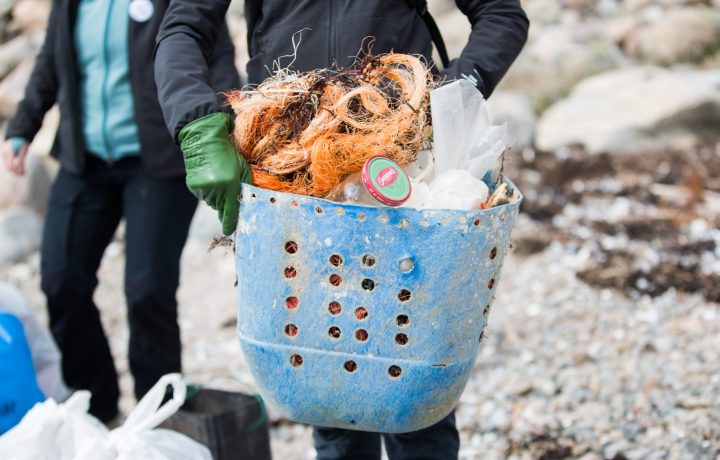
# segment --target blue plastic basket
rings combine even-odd
[[[238,335],[261,396],[291,420],[321,426],[380,432],[409,432],[429,426],[447,415],[457,404],[475,361],[520,202],[483,211],[421,210],[347,205],[305,196],[291,195],[244,185],[235,245],[239,300]]]

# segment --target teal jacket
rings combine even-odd
[[[74,41],[77,59],[81,111],[82,115],[82,131],[88,152],[107,161],[113,161],[128,156],[137,156],[140,152],[140,144],[135,116],[132,91],[129,77],[128,42],[129,15],[127,11],[131,0],[80,0],[74,33]]]

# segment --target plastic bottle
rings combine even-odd
[[[373,206],[400,206],[410,197],[411,193],[410,181],[407,175],[399,165],[390,158],[383,156],[375,156],[366,161],[361,172],[351,175],[331,191],[325,198],[332,201],[346,203]]]

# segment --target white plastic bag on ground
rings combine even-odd
[[[186,395],[186,386],[180,374],[168,374],[160,379],[156,385],[147,393],[130,414],[122,426],[110,432],[108,443],[117,453],[116,460],[213,460],[208,448],[180,433],[165,429],[153,429],[174,414],[184,404]],[[173,396],[171,400],[161,405],[166,393],[166,389],[169,384],[173,389]]]
[[[65,403],[59,404],[51,399],[36,405],[29,411],[18,425],[0,437],[0,458],[6,460],[110,460],[113,456],[107,456],[106,442],[108,431],[102,423],[86,413],[89,407],[90,393],[86,391],[77,391]]]
[[[88,414],[90,395],[88,391],[77,391],[62,405],[50,399],[34,407],[17,426],[0,437],[0,459],[5,460],[213,460],[210,452],[206,447],[184,435],[170,430],[154,428],[176,412],[185,401],[186,386],[180,374],[168,374],[160,379],[130,414],[122,426],[110,432],[96,419]],[[162,405],[168,384],[173,388],[173,398]]]
[[[0,282],[0,311],[11,313],[21,320],[32,356],[38,385],[46,397],[55,399],[57,401],[64,401],[70,395],[70,391],[63,381],[61,371],[61,355],[49,331],[39,323],[30,308],[27,301],[20,291],[6,283]]]

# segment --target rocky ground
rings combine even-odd
[[[473,374],[458,409],[463,459],[713,459],[720,455],[720,307],[718,303],[720,238],[716,183],[707,184],[720,176],[720,146],[693,153],[699,169],[689,168],[693,155],[665,153],[658,164],[644,157],[621,161],[570,150],[560,155],[518,151],[507,162],[507,172],[528,195],[490,317],[490,327]],[[200,213],[183,260],[183,285],[179,294],[187,378],[219,387],[252,391],[253,385],[234,334],[235,299],[233,257],[226,247],[207,252],[216,228],[212,213]],[[127,335],[122,287],[123,249],[120,239],[109,248],[100,273],[101,282],[97,297],[123,379],[123,409],[132,407],[125,351]],[[309,428],[274,417],[272,437],[276,459],[313,459]],[[22,262],[0,269],[0,278],[21,286],[41,315],[43,300],[38,291],[38,258],[35,253]]]
[[[720,459],[720,151],[720,17],[718,0],[525,0],[524,5],[532,21],[529,43],[488,105],[495,120],[507,122],[515,149],[506,155],[505,170],[526,196],[490,318],[490,326],[473,374],[458,409],[463,459]],[[250,390],[254,387],[234,334],[235,302],[233,256],[226,248],[207,249],[219,230],[213,213],[200,209],[183,260],[183,281],[179,296],[187,378],[219,387]],[[44,207],[55,165],[46,159],[58,115],[52,112],[34,145],[29,179],[17,180],[0,171],[0,279],[19,285],[39,314],[44,315],[38,277],[38,247]],[[49,0],[0,0],[0,122],[11,115],[32,67],[33,54],[42,38]],[[124,257],[121,232],[108,249],[99,275],[101,282],[96,296],[122,377],[124,411],[134,406],[125,353],[127,341],[122,275]],[[273,416],[272,440],[275,459],[313,459],[310,429]],[[451,0],[434,0],[429,3],[453,55],[459,53],[470,26]],[[238,67],[246,60],[241,2],[235,0],[229,20],[238,48]]]

